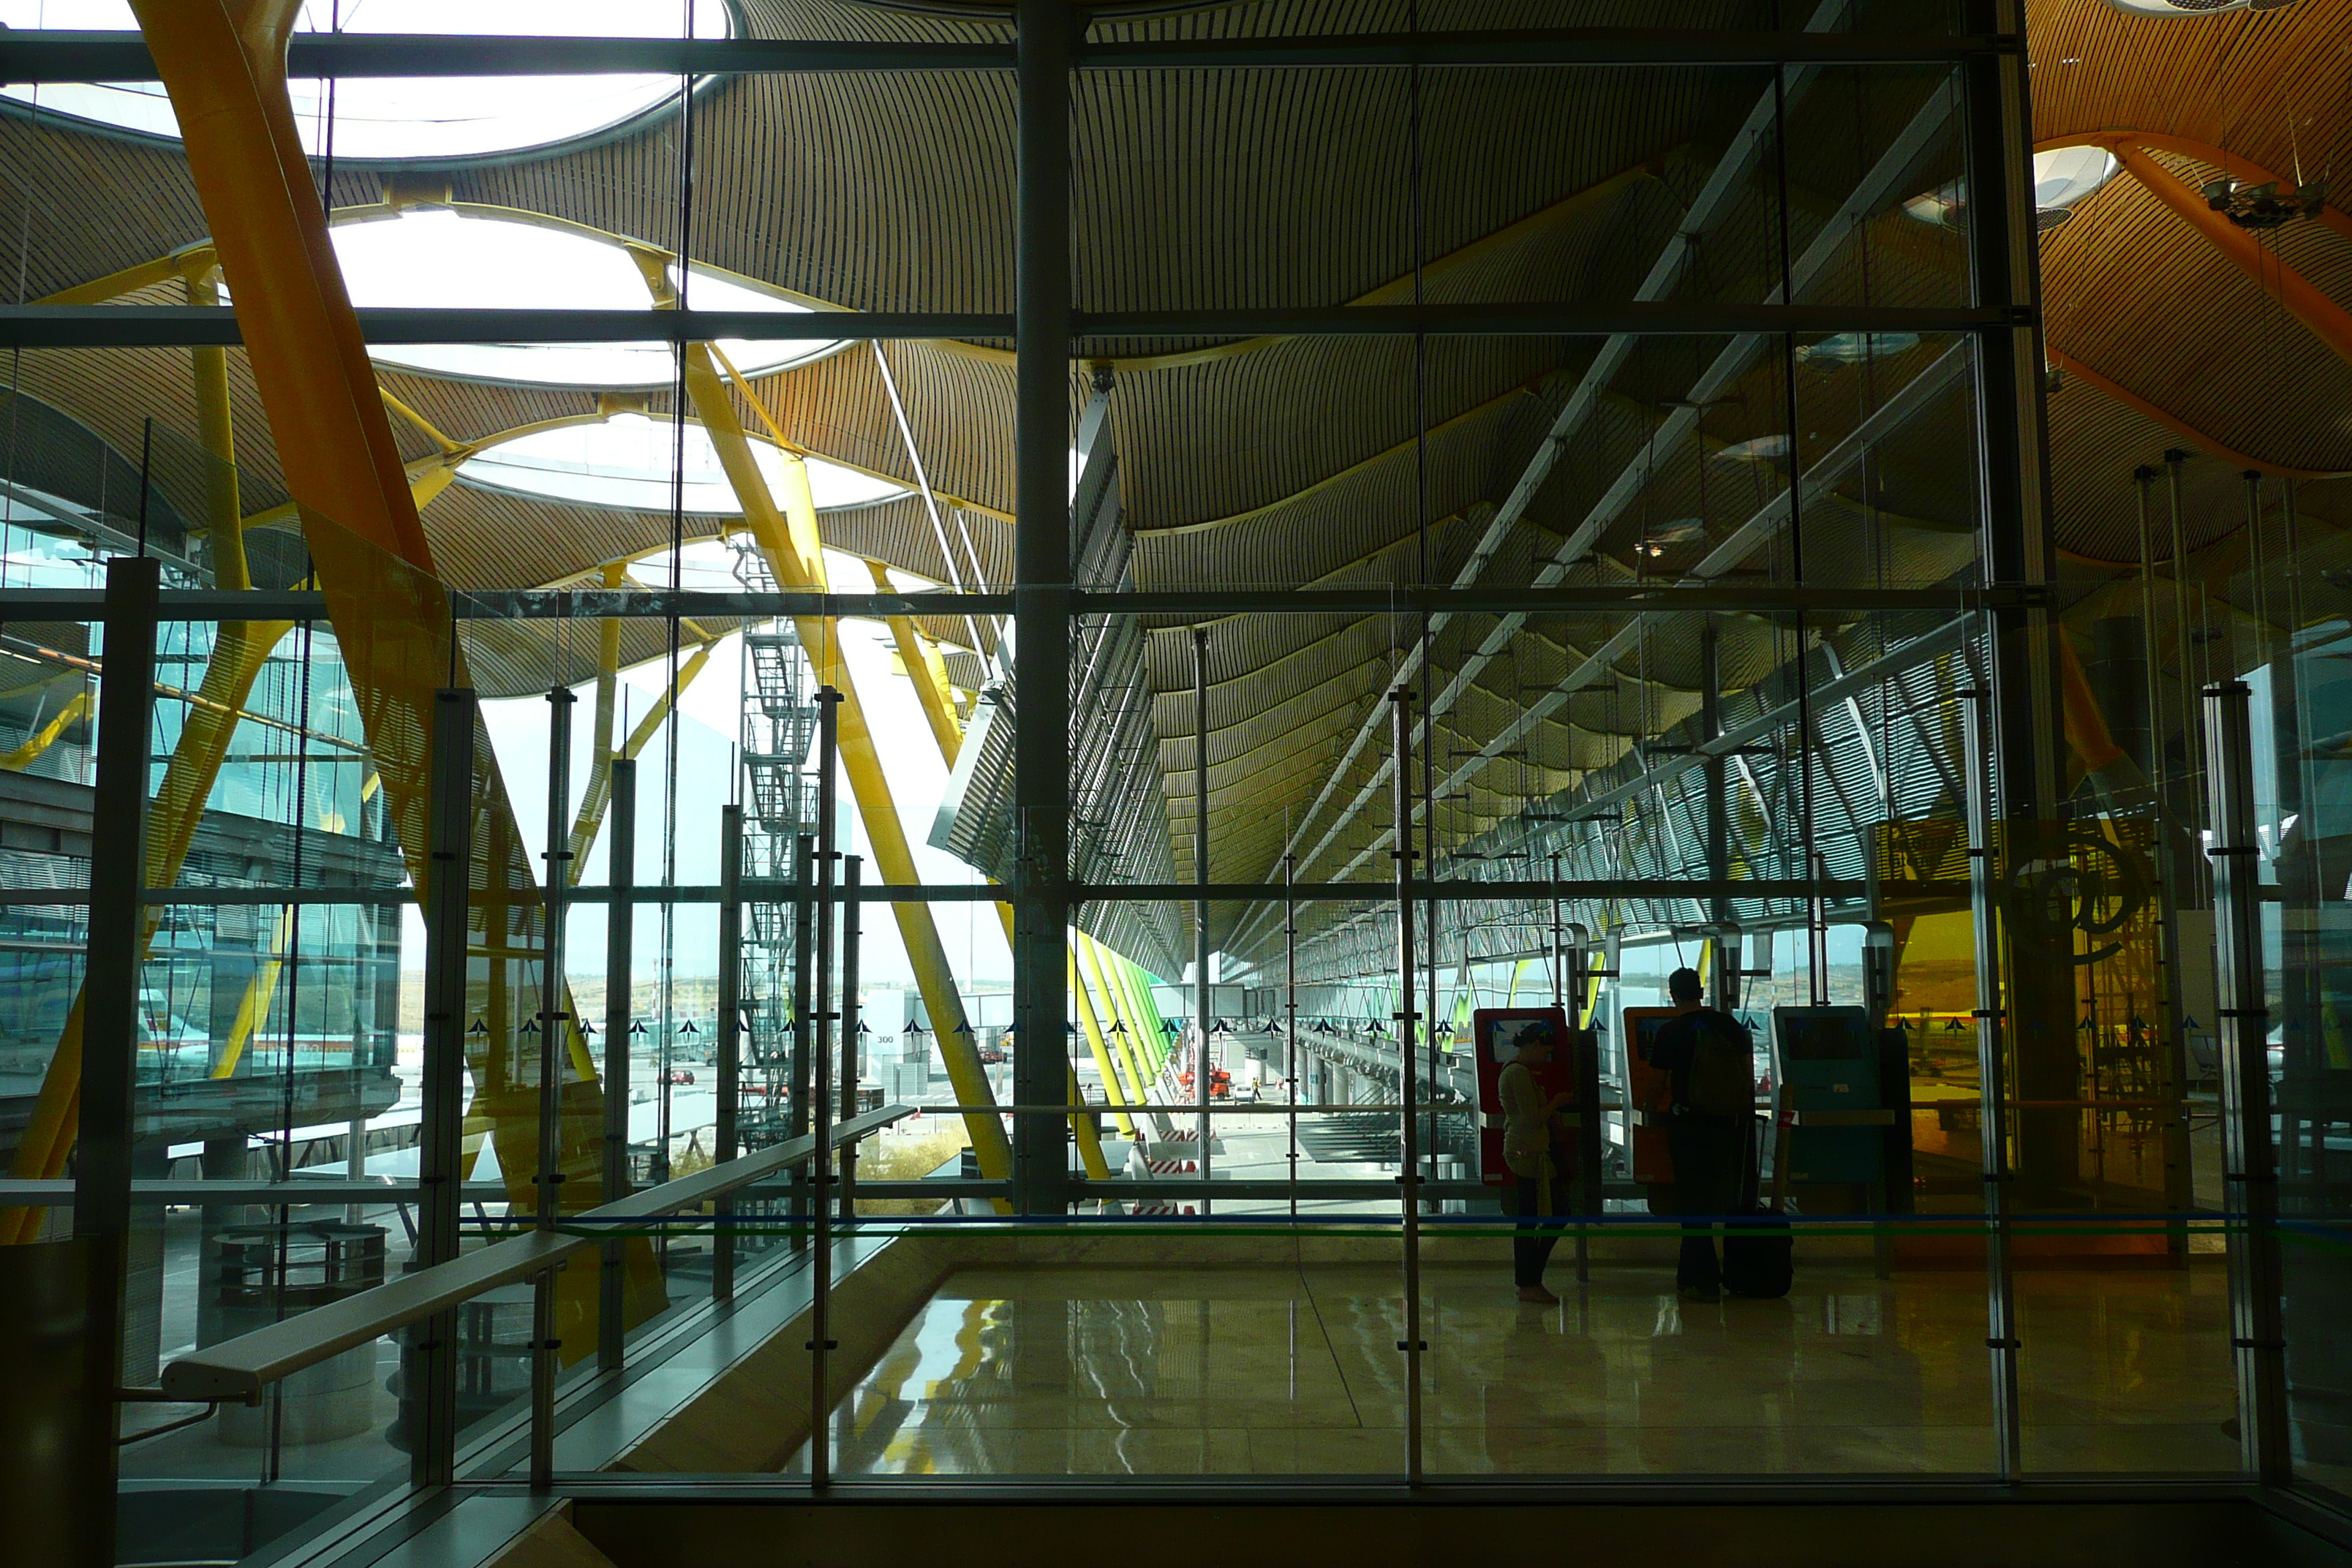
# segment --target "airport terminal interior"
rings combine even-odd
[[[2352,1541],[2352,0],[0,0],[0,1558],[37,1568],[600,1568],[1214,1552],[1239,1568],[1589,1552],[1784,1563],[2338,1563]]]

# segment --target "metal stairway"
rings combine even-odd
[[[816,780],[808,769],[817,720],[814,673],[792,621],[780,619],[746,627],[739,742],[744,782],[742,873],[747,881],[788,881],[796,878],[795,842],[818,832]],[[744,1021],[740,1135],[747,1152],[793,1137],[794,1119],[803,1109],[792,1100],[795,994],[795,921],[792,903],[754,899],[744,905],[743,943],[737,956]],[[734,574],[748,592],[772,593],[779,589],[763,558],[746,542],[739,542]]]

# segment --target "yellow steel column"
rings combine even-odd
[[[780,509],[761,476],[708,345],[695,342],[684,350],[687,390],[739,500],[758,546],[780,585],[787,589],[825,591],[827,584],[804,463],[796,454],[785,453],[784,505]],[[797,617],[794,623],[820,682],[842,693],[838,731],[840,755],[883,882],[911,886],[920,881],[850,672],[829,626],[822,617]],[[994,1099],[964,1014],[947,954],[927,904],[901,902],[891,907],[959,1105],[992,1107]],[[977,1108],[965,1113],[966,1129],[984,1178],[1005,1181],[1011,1174],[1011,1147],[999,1114]]]
[[[909,616],[892,616],[885,618],[943,758],[952,767],[961,744],[962,728],[941,669],[934,670],[931,655]],[[877,591],[891,592],[887,565],[879,561],[866,562]]]
[[[201,441],[208,458],[205,477],[205,526],[216,588],[245,590],[251,585],[243,536],[226,348],[200,345],[191,349],[191,373]],[[220,303],[216,264],[208,262],[185,277],[185,295],[190,305],[213,306]]]
[[[249,981],[233,1021],[224,1050],[208,1075],[215,1080],[233,1077],[245,1047],[266,1019],[268,1006],[283,967],[283,955],[290,942],[298,911],[292,905],[285,907],[275,925],[270,953]]]
[[[776,428],[740,376],[707,343],[687,347],[687,384],[689,394],[779,584],[825,590],[829,584],[803,461]],[[911,883],[917,880],[878,759],[875,756],[845,663],[822,634],[823,621],[799,620],[804,650],[823,643],[840,673],[835,688],[844,693],[839,745],[886,882]],[[786,507],[775,524],[762,525],[761,512],[775,518],[777,508],[751,453],[749,442],[719,375],[723,372],[762,420],[786,459]],[[938,1029],[941,1016],[934,1012],[935,1035],[961,1105],[993,1105],[972,1035]],[[951,719],[953,710],[942,667],[919,659],[908,668],[929,716],[936,704]],[[1091,1114],[1074,1110],[1070,1120],[1085,1167],[1092,1178],[1107,1179],[1110,1173]],[[890,833],[905,857],[906,876],[895,875],[885,858],[863,788],[873,789],[888,815]],[[669,303],[665,272],[642,253],[637,259],[658,302]],[[936,929],[926,906],[896,905],[903,936],[912,910],[936,947]],[[850,742],[852,720],[872,766],[870,784],[861,787]],[[950,765],[961,736],[954,727],[942,731],[934,718],[933,735]],[[788,574],[784,560],[768,549],[763,525],[774,532],[782,548],[799,556]],[[1075,1069],[1065,1061],[1069,1101],[1075,1107],[1084,1105]],[[969,1055],[969,1078],[983,1097],[967,1100],[958,1058]],[[991,1174],[990,1154],[966,1115],[984,1174]],[[1010,1146],[1003,1140],[1002,1121],[990,1115],[1004,1159],[1003,1174],[1010,1174]],[[922,963],[914,963],[919,987],[931,1009]],[[1000,902],[997,908],[1011,942],[1011,906]],[[951,994],[953,983],[941,948],[939,967]],[[958,998],[954,1022],[965,1023]],[[911,937],[907,944],[912,961],[917,948]],[[820,627],[820,637],[812,639],[810,626]]]
[[[1138,1137],[1134,1124],[1126,1112],[1128,1099],[1100,1027],[1096,1011],[1079,975],[1076,942],[1066,947],[1067,985],[1077,1002],[1080,1023],[1114,1111],[1116,1123],[1123,1134],[1130,1138]]]
[[[419,745],[432,686],[462,668],[446,620],[426,624],[443,591],[339,265],[288,93],[284,62],[299,0],[132,0],[147,47],[172,100],[190,174],[213,228],[213,246],[237,296],[243,344],[318,571],[415,882],[421,889],[433,874],[418,838],[429,788]],[[562,1086],[564,1206],[593,1205],[600,1195],[595,1144],[603,1124],[602,1089],[593,1078]],[[498,1132],[515,1200],[526,1199],[537,1131],[535,1097],[512,1094],[499,1100]],[[488,846],[506,846],[492,885],[530,879],[494,759],[478,765]],[[570,1361],[593,1349],[593,1276],[567,1274],[558,1279],[558,1328]],[[664,1294],[648,1247],[630,1243],[631,1317],[660,1310]],[[30,1131],[18,1158],[61,1158],[71,1131],[69,1104]],[[179,855],[203,803],[203,793],[158,801],[157,819],[181,828]],[[79,1014],[49,1076],[72,1086],[79,1079]],[[500,1052],[485,1048],[470,1061],[478,1080]],[[158,877],[158,855],[151,849],[149,883],[168,886],[178,869]],[[488,933],[495,950],[517,934],[504,927]],[[206,681],[230,663],[217,650]],[[399,595],[393,611],[378,589]]]
[[[1118,1070],[1122,1061],[1118,1042],[1103,1026],[1103,1013],[1110,1005],[1110,996],[1104,994],[1101,1009],[1094,1004],[1094,992],[1101,989],[1101,979],[1090,985],[1079,969],[1077,947],[1085,939],[1085,930],[1070,932],[1070,993],[1077,1001],[1077,1016],[1087,1031],[1087,1046],[1094,1049],[1094,1068],[1100,1073],[1113,1106],[1143,1105],[1143,1098]],[[1119,1113],[1119,1131],[1132,1138],[1141,1138],[1132,1118]]]
[[[620,650],[621,624],[617,617],[608,616],[599,624],[600,644],[591,771],[581,810],[568,841],[570,881],[578,882],[595,830],[589,826],[588,800],[602,792],[609,798],[609,772],[614,757],[614,722]],[[604,583],[608,590],[618,589],[625,580],[626,565],[614,563],[604,567]],[[595,816],[601,824],[601,809]]]
[[[45,752],[74,721],[91,710],[90,693],[86,689],[68,700],[47,723],[23,744],[0,757],[0,770],[21,771]]]
[[[1125,1016],[1131,1010],[1119,996],[1118,987],[1108,980],[1097,944],[1082,931],[1074,935],[1094,990],[1102,995],[1116,1026],[1109,1037],[1127,1070],[1130,1103],[1139,1107],[1149,1105],[1149,1077],[1142,1069],[1139,1038],[1140,1022]]]
[[[611,801],[609,759],[605,767],[592,778],[583,798],[571,837],[574,857],[575,880],[579,863],[601,832],[601,825]],[[671,692],[666,689],[633,730],[616,755],[623,760],[635,760],[659,729],[670,712]],[[681,696],[709,662],[714,644],[705,642],[679,668],[675,684],[677,693]]]

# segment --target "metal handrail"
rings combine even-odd
[[[600,1242],[598,1237],[534,1230],[179,1358],[164,1368],[159,1384],[167,1398],[190,1401],[256,1403],[267,1386],[304,1369],[503,1286],[541,1275]],[[812,1159],[817,1141],[810,1134],[558,1220],[562,1226],[639,1221],[696,1206]],[[913,1114],[913,1108],[893,1105],[857,1116],[833,1128],[829,1148],[856,1142]]]

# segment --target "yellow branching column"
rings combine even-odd
[[[1131,1139],[1138,1136],[1135,1125],[1125,1110],[1129,1100],[1090,995],[1079,974],[1076,942],[1067,946],[1067,984],[1077,1005],[1084,1034],[1114,1110],[1116,1121],[1121,1132]]]
[[[423,855],[430,777],[426,749],[434,688],[463,672],[413,489],[437,490],[449,478],[405,471],[338,264],[287,90],[284,55],[299,7],[297,0],[134,0],[134,9],[182,132],[184,149],[226,281],[235,289],[246,356],[268,416],[288,489],[297,505],[412,880],[425,889],[432,869]],[[512,832],[512,815],[485,738],[475,781],[478,845],[505,840],[508,863],[476,864],[485,887],[511,889],[516,916],[484,932],[483,994],[507,948],[527,945],[539,911],[530,865]],[[567,1075],[562,1090],[564,1206],[583,1208],[600,1201],[602,1095],[594,1079]],[[537,1131],[536,1106],[515,1095],[486,1098],[515,1205],[529,1206]],[[169,885],[210,784],[158,800],[149,882]],[[559,1334],[568,1361],[593,1349],[594,1272],[567,1269],[558,1279]],[[664,1294],[647,1247],[628,1248],[632,1321],[660,1309]],[[519,1041],[491,1045],[487,1026],[468,1038],[468,1064],[478,1084]],[[79,1023],[58,1053],[68,1085],[79,1081]],[[67,1116],[42,1130],[59,1159],[71,1136]],[[234,661],[216,651],[213,668],[226,672]]]
[[[788,590],[825,591],[827,584],[805,464],[794,454],[785,453],[782,504],[770,492],[708,344],[695,343],[685,349],[687,392],[726,472],[760,551],[779,584]],[[822,617],[800,617],[794,624],[820,683],[842,693],[838,733],[839,751],[883,883],[912,886],[920,880],[851,674],[831,628]],[[959,1105],[992,1108],[994,1099],[967,1022],[945,949],[926,903],[900,903],[891,907]],[[1005,1181],[1011,1174],[1011,1147],[1001,1119],[992,1110],[966,1110],[966,1129],[984,1178]]]
[[[885,618],[945,763],[952,769],[961,744],[963,725],[956,710],[942,658],[914,625],[911,617],[895,616]],[[1091,1179],[1108,1179],[1111,1173],[1101,1149],[1100,1133],[1089,1113],[1074,1114],[1070,1120],[1082,1161]],[[1122,1103],[1115,1075],[1097,1047],[1097,1066],[1104,1069],[1107,1090],[1114,1105]],[[1067,1100],[1074,1107],[1086,1104],[1074,1066],[1067,1073]],[[885,564],[868,560],[867,566],[877,589],[887,592],[891,586]],[[1010,947],[1013,932],[1012,905],[1001,901],[995,905]],[[1133,1135],[1127,1117],[1119,1117],[1120,1130]]]

